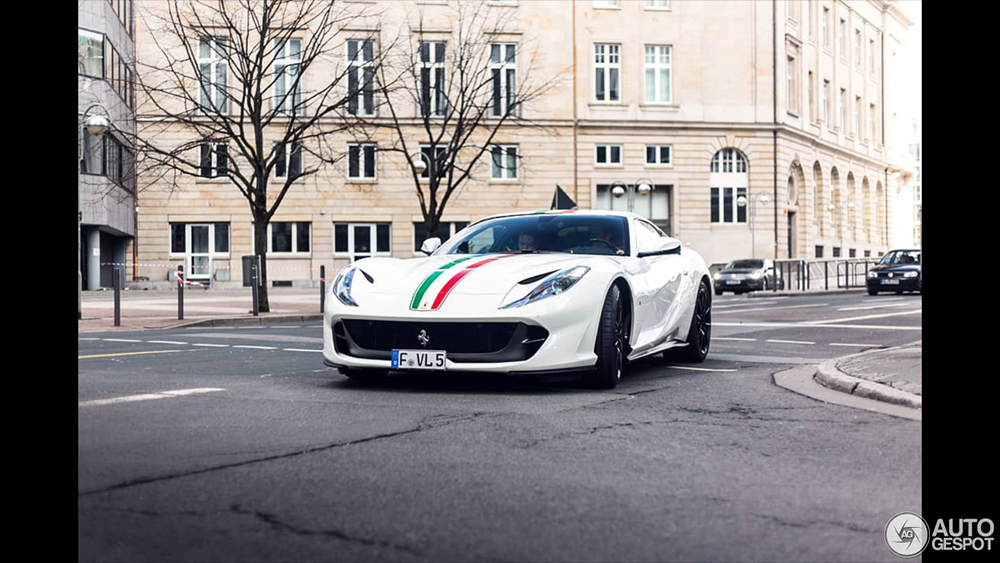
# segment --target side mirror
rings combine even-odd
[[[427,255],[431,254],[438,249],[441,245],[441,239],[437,237],[433,237],[425,240],[421,247],[421,251]]]
[[[680,254],[681,250],[681,244],[680,240],[670,237],[661,237],[651,248],[639,252],[637,257],[641,258],[649,256],[656,256],[674,254]]]

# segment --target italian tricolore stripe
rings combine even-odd
[[[484,265],[512,255],[504,255],[474,261],[449,277],[443,275],[446,271],[461,263],[478,258],[482,256],[471,256],[459,259],[446,264],[433,272],[421,283],[414,295],[411,304],[411,310],[437,310],[457,284],[471,272]]]

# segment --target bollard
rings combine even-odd
[[[178,286],[178,320],[183,320],[184,318],[183,300],[184,294],[184,269],[183,265],[178,265],[177,276],[179,285]]]
[[[829,290],[828,275],[828,261],[824,261],[824,278],[825,290]]]
[[[320,313],[323,313],[325,310],[325,265],[320,265],[320,288],[321,292],[320,299]]]
[[[121,307],[120,298],[122,269],[119,267],[115,267],[113,272],[114,306],[114,326],[119,327],[120,325],[120,311]]]
[[[258,289],[258,281],[257,262],[255,259],[251,266],[251,275],[252,295],[253,303],[252,312],[254,317],[259,316]]]

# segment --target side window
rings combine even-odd
[[[638,251],[641,252],[649,251],[655,248],[661,237],[663,236],[656,227],[644,221],[639,220],[635,222],[637,226],[636,231]]]
[[[465,253],[474,254],[486,252],[492,248],[495,241],[495,228],[491,228],[482,231],[461,244],[458,248],[458,253]]]

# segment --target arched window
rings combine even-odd
[[[865,241],[870,243],[872,241],[873,237],[871,221],[871,214],[873,207],[871,199],[871,192],[868,178],[865,176],[862,181],[863,203],[862,205],[864,237]]]
[[[815,220],[818,226],[819,237],[824,235],[825,216],[824,209],[826,204],[826,200],[822,176],[822,169],[820,164],[817,160],[813,165],[815,193],[814,204]]]
[[[828,211],[828,216],[835,227],[834,231],[836,236],[841,236],[842,230],[842,226],[840,220],[839,212],[837,208],[843,204],[841,196],[839,172],[835,166],[831,171],[831,179],[832,193],[831,202],[827,205]]]
[[[848,206],[844,209],[847,232],[848,236],[852,239],[858,240],[857,231],[857,214],[860,207],[860,203],[857,194],[857,189],[853,173],[849,171],[847,179],[847,188]]]
[[[711,222],[720,224],[727,223],[746,223],[749,205],[747,162],[745,157],[739,150],[732,148],[724,148],[717,152],[712,159],[710,170],[711,208]],[[744,206],[739,205],[741,196],[745,202]]]

